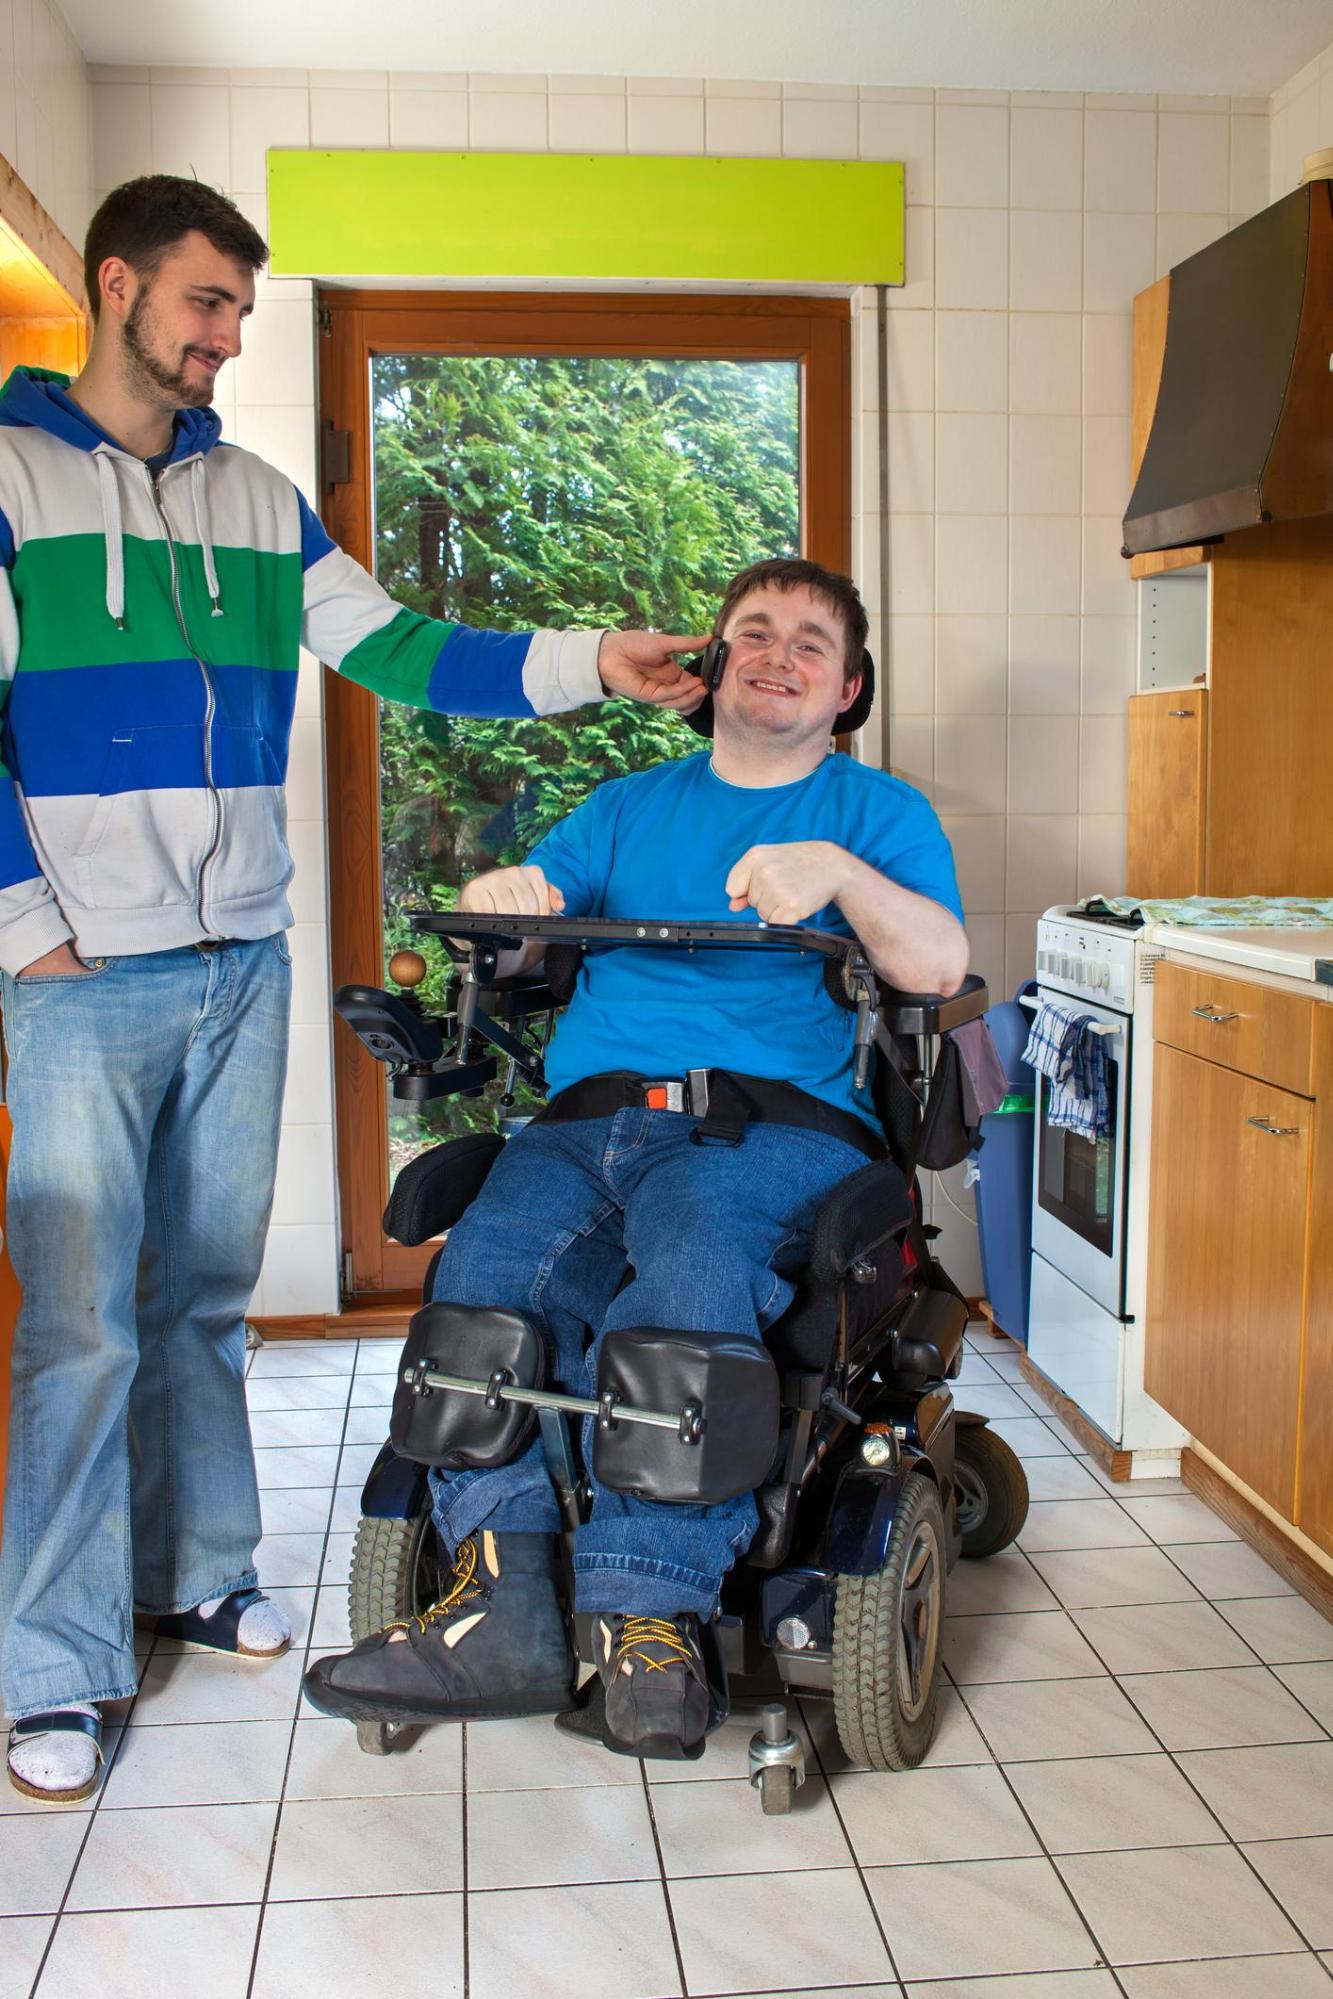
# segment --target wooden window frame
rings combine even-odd
[[[345,480],[329,485],[321,467],[321,514],[330,534],[352,556],[373,571],[373,497],[369,388],[371,359],[385,353],[590,355],[797,361],[801,369],[802,553],[845,573],[851,556],[851,318],[847,299],[760,295],[446,292],[328,289],[319,294],[320,432],[346,432],[351,439]],[[333,981],[378,984],[382,977],[382,876],[376,697],[326,670],[324,677],[330,888],[330,937]],[[345,1301],[412,1303],[419,1295],[430,1248],[407,1249],[385,1237],[379,1222],[389,1162],[383,1069],[336,1023],[333,1054]]]

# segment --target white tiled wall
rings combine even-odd
[[[1304,158],[1312,152],[1333,147],[1333,42],[1330,46],[1281,86],[1270,99],[1270,199],[1275,200],[1299,184]]]
[[[76,247],[80,247],[90,212],[89,199],[92,183],[90,111],[87,69],[81,52],[58,7],[49,0],[0,0],[0,153]]]
[[[931,794],[956,845],[977,965],[999,992],[1030,969],[1036,914],[1050,902],[1123,885],[1125,704],[1132,680],[1134,595],[1119,554],[1119,520],[1128,492],[1130,308],[1135,291],[1269,198],[1266,101],[777,85],[715,80],[322,72],[92,71],[99,189],[136,170],[196,171],[217,178],[263,227],[267,145],[585,148],[904,159],[907,171],[907,284],[889,294],[890,717],[893,764]],[[259,1304],[266,1311],[328,1309],[336,1296],[323,812],[317,676],[307,673],[293,754],[292,817],[299,862],[296,1039],[275,1221]],[[271,280],[221,408],[230,432],[311,486],[315,374],[309,285]],[[856,298],[855,568],[876,614],[881,570],[875,298]],[[974,1244],[942,1202],[955,1274],[971,1285]]]

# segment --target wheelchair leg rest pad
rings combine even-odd
[[[597,1417],[592,1450],[593,1477],[600,1485],[655,1502],[713,1505],[753,1490],[767,1479],[777,1451],[779,1431],[779,1381],[772,1359],[759,1341],[733,1335],[684,1333],[652,1328],[615,1330],[604,1336],[598,1363],[597,1392],[605,1413]],[[616,1405],[682,1412],[681,1426],[674,1430],[626,1420],[617,1413]]]
[[[519,1455],[536,1429],[535,1409],[497,1396],[432,1387],[423,1378],[429,1370],[472,1380],[541,1389],[545,1373],[545,1347],[540,1333],[524,1315],[505,1309],[468,1307],[434,1301],[416,1313],[410,1323],[392,1404],[390,1436],[395,1453],[418,1463],[452,1469],[497,1467]]]

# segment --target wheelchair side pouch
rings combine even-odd
[[[592,1471],[598,1484],[652,1501],[712,1505],[751,1491],[766,1480],[777,1452],[779,1432],[779,1382],[772,1359],[759,1342],[730,1335],[688,1334],[656,1329],[620,1329],[602,1339],[596,1389],[604,1410],[593,1422]],[[630,1421],[607,1406],[608,1396],[616,1403],[675,1415],[679,1421],[673,1429]]]
[[[535,1409],[478,1393],[428,1386],[421,1377],[428,1370],[482,1382],[504,1381],[516,1386],[541,1389],[545,1375],[545,1345],[538,1331],[524,1315],[504,1309],[467,1307],[434,1301],[414,1314],[402,1353],[392,1407],[390,1437],[396,1455],[419,1463],[452,1470],[491,1467],[510,1461],[525,1448],[538,1423]]]

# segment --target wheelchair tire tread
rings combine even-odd
[[[936,1485],[922,1473],[907,1482],[889,1548],[881,1569],[868,1575],[840,1575],[836,1595],[832,1665],[835,1720],[841,1746],[850,1760],[884,1772],[914,1767],[923,1760],[933,1739],[940,1681],[944,1607],[942,1594],[931,1687],[923,1712],[913,1720],[904,1719],[897,1695],[896,1630],[901,1565],[912,1540],[911,1530],[923,1512],[933,1513],[938,1563],[944,1563],[944,1521]]]
[[[432,1529],[429,1511],[408,1519],[363,1517],[357,1530],[348,1582],[349,1622],[353,1644],[395,1620],[410,1616],[425,1606],[418,1600],[423,1536]]]

